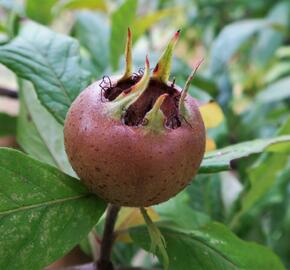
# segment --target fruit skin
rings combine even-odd
[[[164,128],[164,132],[158,133],[144,132],[145,126],[127,126],[119,119],[112,118],[108,112],[108,101],[103,100],[99,80],[84,90],[73,103],[67,115],[64,128],[65,148],[71,164],[83,183],[94,193],[109,202],[117,205],[135,207],[144,207],[164,202],[178,193],[187,186],[197,172],[203,157],[205,149],[205,128],[195,99],[187,95],[185,102],[185,106],[189,113],[179,128],[174,129]],[[112,78],[113,85],[117,78]],[[181,88],[175,87],[180,92]]]

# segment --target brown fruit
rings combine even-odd
[[[188,86],[192,76],[189,78],[187,87],[183,90],[164,79],[164,73],[171,58],[164,62],[162,57],[153,72],[154,77],[150,78],[149,62],[146,57],[146,67],[143,75],[132,75],[130,68],[130,35],[129,35],[126,54],[127,64],[126,71],[122,78],[112,77],[106,81],[102,80],[94,83],[82,92],[72,105],[66,117],[64,132],[66,151],[72,166],[82,181],[90,190],[109,202],[117,205],[137,207],[148,206],[166,201],[186,187],[198,170],[205,151],[205,130],[197,103],[193,98],[186,94]]]

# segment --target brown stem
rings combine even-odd
[[[114,228],[120,207],[112,204],[109,204],[107,211],[105,225],[103,236],[101,244],[100,256],[98,262],[97,260],[96,269],[94,270],[114,270],[113,263],[112,265],[111,258],[111,253],[113,245],[114,239]]]
[[[10,98],[17,99],[18,97],[18,93],[16,91],[9,89],[5,89],[7,88],[0,87],[0,96],[5,96]]]

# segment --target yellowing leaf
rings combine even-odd
[[[184,10],[182,8],[174,7],[175,8],[170,8],[156,11],[152,13],[147,14],[141,17],[136,18],[134,22],[133,23],[132,27],[134,35],[133,38],[133,43],[137,41],[144,33],[154,25],[167,17],[174,16],[178,13],[180,13]]]
[[[88,9],[92,10],[93,9],[97,10],[106,11],[107,9],[106,2],[103,0],[67,0],[65,1],[60,2],[54,7],[55,9],[56,14],[57,13],[66,9],[72,10],[79,9]]]
[[[209,102],[199,107],[205,126],[206,129],[216,127],[222,123],[224,119],[224,115],[222,110],[218,103],[214,102]]]
[[[139,208],[136,208],[122,207],[118,216],[118,219],[116,223],[115,229],[117,232],[117,241],[127,242],[131,242],[131,239],[127,231],[129,228],[140,225],[145,224],[144,218],[140,212]],[[153,221],[155,221],[159,220],[159,215],[155,212],[153,208],[146,208],[147,212],[150,217]]]
[[[214,140],[210,138],[207,137],[206,142],[206,152],[212,151],[216,149],[216,145]]]

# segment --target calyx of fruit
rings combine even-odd
[[[66,151],[72,166],[83,182],[89,189],[107,201],[117,205],[140,207],[156,204],[167,200],[185,188],[197,171],[199,167],[205,151],[205,129],[196,100],[188,95],[189,85],[200,63],[195,66],[183,89],[179,87],[173,82],[168,81],[170,73],[173,50],[179,37],[179,31],[177,31],[169,43],[152,72],[150,68],[149,57],[145,56],[145,69],[133,74],[132,61],[132,35],[129,28],[125,52],[126,64],[124,73],[120,76],[105,76],[88,87],[79,95],[70,108],[65,122],[64,133]]]

